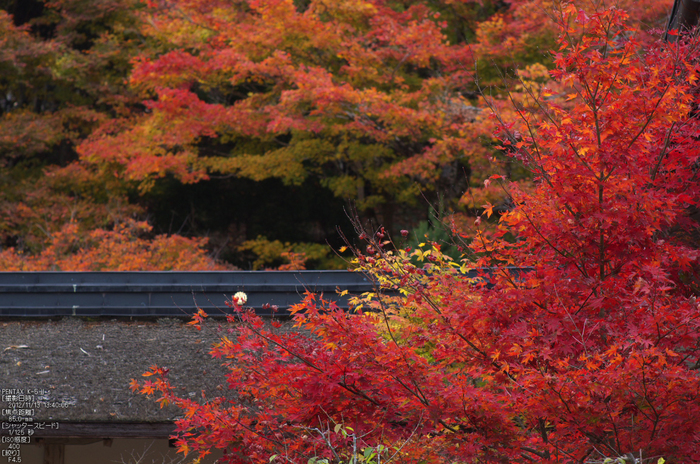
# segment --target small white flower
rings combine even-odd
[[[233,297],[233,299],[237,305],[242,306],[240,305],[244,305],[247,301],[247,297],[246,293],[242,292],[237,292]]]

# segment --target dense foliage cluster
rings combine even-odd
[[[522,95],[512,98],[517,119],[507,118],[496,101],[490,101],[502,149],[532,172],[533,182],[527,189],[497,173],[485,181],[506,191],[513,206],[505,212],[486,202],[471,234],[454,229],[468,244],[471,259],[455,260],[441,253],[439,244],[424,243],[411,250],[390,241],[387,230],[358,231],[369,246],[354,250],[360,267],[380,281],[379,291],[356,299],[352,315],[312,294],[292,310],[297,331],[279,331],[232,301],[238,329],[211,350],[231,370],[226,379],[230,395],[200,400],[179,397],[163,368],[154,367],[145,383],[134,382],[132,388],[183,408],[184,418],[178,422],[180,449],[206,453],[213,448],[224,448],[227,462],[358,462],[358,453],[367,463],[378,458],[405,463],[539,462],[544,463],[627,462],[697,462],[700,458],[700,376],[700,311],[696,300],[698,251],[691,217],[699,201],[698,165],[700,158],[697,81],[700,77],[697,39],[687,38],[671,44],[646,41],[621,9],[587,10],[568,4],[557,11],[560,34],[553,56],[552,82],[540,86],[524,81]],[[468,269],[483,269],[475,280],[464,277]]]
[[[504,210],[508,205],[503,192],[482,182],[495,173],[527,186],[529,174],[503,154],[492,134],[495,126],[481,91],[494,85],[510,87],[514,100],[527,100],[527,93],[549,82],[557,3],[530,0],[494,1],[453,0],[231,1],[190,0],[6,1],[0,15],[2,44],[0,90],[0,246],[25,268],[73,269],[70,260],[49,261],[47,249],[67,230],[78,240],[99,248],[100,231],[116,233],[133,223],[147,222],[152,231],[130,236],[134,240],[156,240],[156,236],[183,236],[196,240],[200,266],[219,266],[212,257],[246,268],[281,265],[335,267],[331,253],[319,254],[314,245],[341,242],[335,227],[350,228],[344,210],[357,210],[361,218],[383,224],[390,232],[417,227],[427,217],[424,197],[433,202],[442,194],[445,214],[473,218],[488,200]],[[618,6],[627,10],[640,31],[661,26],[669,5],[662,0],[620,1]],[[505,120],[515,120],[507,95],[500,90],[487,90]],[[597,3],[585,1],[578,6],[594,11]],[[153,262],[144,268],[170,265]]]

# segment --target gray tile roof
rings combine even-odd
[[[130,379],[145,380],[141,375],[153,364],[170,368],[169,378],[183,396],[200,397],[203,389],[211,396],[226,394],[223,361],[213,359],[209,353],[210,348],[230,327],[225,321],[207,320],[200,332],[187,324],[185,320],[171,319],[160,319],[156,321],[86,320],[68,318],[58,321],[0,321],[0,389],[48,390],[47,397],[41,400],[60,404],[60,407],[35,408],[33,419],[70,422],[165,422],[175,420],[181,411],[171,406],[161,409],[154,399],[132,392],[129,388]]]

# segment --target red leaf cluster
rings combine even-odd
[[[311,294],[294,311],[297,331],[281,332],[247,311],[236,311],[241,323],[235,336],[216,345],[211,354],[227,361],[230,395],[201,403],[175,396],[166,379],[141,388],[147,394],[155,389],[186,412],[177,427],[189,449],[204,452],[214,447],[225,449],[228,463],[267,462],[273,454],[288,462],[306,462],[312,455],[343,460],[351,450],[345,436],[324,434],[338,424],[348,426],[369,443],[393,446],[402,462],[589,462],[632,455],[638,461],[661,456],[680,462],[700,461],[700,377],[700,312],[691,286],[699,251],[684,239],[689,211],[699,205],[698,176],[697,63],[698,40],[641,47],[620,9],[584,13],[570,5],[561,11],[561,33],[553,76],[570,96],[567,106],[542,98],[515,109],[521,120],[499,125],[503,144],[535,174],[535,187],[527,193],[497,177],[511,196],[513,207],[501,215],[497,230],[489,236],[479,232],[471,247],[477,258],[474,262],[453,263],[436,248],[388,252],[385,241],[371,243],[372,256],[360,256],[360,264],[374,273],[385,289],[399,290],[401,297],[364,296],[351,315]],[[466,267],[488,269],[477,282],[468,281],[461,272]],[[422,269],[410,263],[411,256],[427,263]]]

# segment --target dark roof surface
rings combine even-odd
[[[93,421],[148,422],[162,422],[176,419],[181,410],[171,406],[161,409],[154,399],[132,392],[129,388],[130,379],[146,380],[141,375],[153,364],[169,367],[171,383],[179,389],[182,396],[200,397],[203,388],[209,397],[226,392],[223,361],[213,359],[209,353],[212,345],[223,335],[231,336],[228,331],[232,326],[224,321],[206,320],[200,332],[180,319],[160,319],[156,321],[88,321],[77,318],[66,318],[59,321],[0,321],[0,389],[45,389],[49,394],[40,401],[61,403],[63,407],[34,409],[34,419],[72,422]]]
[[[225,302],[239,291],[245,292],[248,298],[246,306],[255,310],[257,314],[267,316],[283,314],[288,307],[301,301],[306,291],[321,293],[337,302],[342,307],[347,307],[348,298],[336,294],[336,289],[347,290],[353,294],[374,291],[374,283],[362,273],[345,271],[199,271],[195,272],[173,271],[123,272],[0,272],[0,317],[16,317],[41,318],[67,316],[97,317],[181,317],[194,314],[199,306],[212,315],[231,314]],[[281,312],[275,313],[271,305],[275,305]]]

